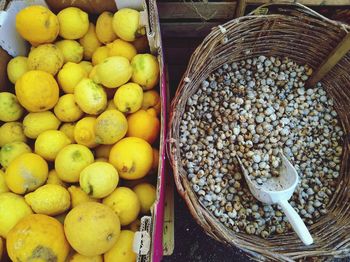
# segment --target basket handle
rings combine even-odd
[[[338,23],[322,15],[310,8],[302,4],[295,2],[297,3],[291,3],[284,2],[280,3],[267,3],[262,5],[258,7],[254,10],[249,13],[248,15],[259,15],[263,14],[267,15],[271,10],[270,8],[276,9],[272,11],[275,14],[290,14],[290,10],[285,9],[287,8],[289,9],[293,9],[293,12],[298,12],[305,15],[311,16],[320,20],[334,24],[338,24]],[[283,7],[287,7],[285,8],[281,8]]]

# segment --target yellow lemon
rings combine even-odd
[[[16,83],[15,87],[17,99],[19,100],[20,104],[30,112],[40,112],[48,110],[54,107],[58,100],[59,94],[59,89],[56,81],[53,76],[46,72],[37,70],[33,70],[25,73]]]
[[[161,106],[161,102],[160,97],[158,92],[154,90],[150,90],[145,92],[144,91],[143,97],[142,106],[141,108],[145,110],[149,109],[150,108],[154,108],[156,111],[158,116],[160,114]]]
[[[1,148],[0,153],[0,164],[5,168],[7,168],[10,163],[17,157],[25,153],[29,153],[33,151],[31,149],[26,143],[22,142],[13,142],[11,143],[6,144]]]
[[[143,26],[140,25],[140,14],[138,11],[128,8],[124,8],[119,10],[114,14],[114,15],[112,23],[113,23],[113,27],[114,31],[117,35],[117,36],[126,41],[134,41],[137,37],[145,34],[145,30]]]
[[[69,262],[103,262],[103,259],[101,255],[93,256],[84,256],[78,253],[75,253],[69,260]]]
[[[73,122],[78,120],[82,117],[83,113],[83,112],[77,104],[76,105],[75,99],[73,94],[67,94],[60,97],[55,107],[54,108],[54,112],[58,119],[64,122]]]
[[[63,67],[59,72],[57,76],[57,78],[59,85],[65,93],[69,93],[73,94],[75,86],[84,78],[88,75],[84,67],[79,64],[68,62]]]
[[[88,32],[79,40],[80,44],[83,46],[84,50],[84,59],[89,60],[91,60],[92,56],[95,51],[101,44],[98,39],[96,35],[95,28],[94,24],[90,23],[89,26]]]
[[[92,63],[88,61],[82,61],[78,64],[81,65],[83,67],[87,74],[88,75],[89,75],[93,67]]]
[[[25,73],[29,70],[28,67],[28,57],[18,56],[16,57],[11,59],[8,64],[7,67],[7,71],[8,77],[11,82],[11,83],[15,84],[18,79]]]
[[[100,144],[113,144],[115,143],[124,137],[126,133],[128,128],[127,121],[124,115],[120,112],[116,110],[109,110],[104,112],[99,116],[97,117],[95,126],[96,142]]]
[[[152,148],[148,142],[140,138],[134,137],[128,137],[121,140],[115,144],[112,148],[110,153],[109,162],[115,166],[117,170],[120,177],[129,180],[133,180],[141,178],[147,175],[150,170],[152,166],[153,160],[153,152]]]
[[[119,181],[119,177],[117,171],[114,166],[108,163],[102,162],[95,162],[84,168],[80,174],[80,186],[83,190],[86,193],[90,196],[94,198],[103,198],[107,196],[115,190]]]
[[[14,142],[26,142],[27,138],[25,137],[22,123],[18,122],[7,122],[9,123],[4,123],[0,128],[0,147],[4,146],[6,144]]]
[[[44,111],[46,112],[31,113],[27,114],[23,120],[24,132],[25,135],[30,138],[35,139],[39,136],[38,135],[47,130],[57,130],[61,122],[59,120],[51,111]]]
[[[69,7],[62,10],[58,13],[57,17],[59,21],[59,34],[62,38],[67,39],[78,39],[82,37],[87,33],[89,26],[89,18],[87,13],[78,8],[74,7]]]
[[[156,57],[150,54],[138,54],[132,59],[131,64],[133,71],[132,77],[132,81],[140,85],[144,90],[148,90],[153,88],[158,84],[159,80],[159,66],[158,61]]]
[[[107,262],[116,262],[114,261],[123,262],[135,262],[136,260],[136,254],[133,250],[134,232],[129,230],[122,230],[118,239],[114,246],[107,252],[104,255],[104,261]]]
[[[136,49],[132,44],[121,39],[117,39],[111,43],[107,44],[107,46],[109,49],[109,56],[121,56],[126,58],[130,61],[131,61],[133,57],[137,54],[137,50]]]
[[[108,159],[112,145],[99,145],[95,150],[95,154],[97,158],[106,158]]]
[[[23,109],[21,105],[19,103],[15,95],[11,93],[7,92],[1,92],[0,95],[0,121],[8,122],[11,121],[15,121],[19,119],[22,115],[23,113]]]
[[[58,34],[59,30],[59,25],[58,21],[57,16],[53,13],[47,8],[43,6],[37,5],[33,5],[35,6],[30,6],[23,9],[16,15],[16,29],[22,37],[26,40],[40,44],[43,43],[49,43],[53,42],[56,38]]]
[[[10,192],[6,192],[4,193],[0,193],[0,236],[6,238],[10,230],[16,225],[18,221],[27,216],[33,213],[31,209],[25,201],[23,197]]]
[[[66,134],[66,135],[71,141],[71,143],[76,143],[74,136],[74,131],[76,123],[65,123],[58,129],[61,131]]]
[[[140,183],[133,188],[134,193],[135,192],[139,199],[141,206],[141,212],[142,214],[146,214],[150,213],[150,209],[156,199],[156,190],[154,186],[148,183]]]
[[[113,99],[112,99],[108,101],[107,108],[106,107],[105,111],[110,110],[117,110],[116,106]]]
[[[103,204],[109,206],[118,216],[120,220],[121,225],[125,226],[129,224],[135,220],[139,214],[141,206],[140,207],[140,202],[135,192],[133,192],[130,188],[124,187],[118,187],[116,190],[103,200]]]
[[[140,227],[141,223],[140,219],[138,219],[134,220],[131,224],[130,223],[128,227],[131,231],[135,232],[140,230]]]
[[[87,114],[96,115],[100,113],[104,110],[107,105],[107,97],[106,93],[103,88],[99,85],[95,83],[90,79],[84,77],[78,84],[75,88],[74,93],[75,99],[80,108]]]
[[[96,202],[99,200],[92,198],[79,187],[73,185],[68,188],[71,198],[71,202],[72,208],[73,208],[83,203],[88,202]]]
[[[53,161],[56,157],[59,151],[63,148],[71,143],[71,141],[62,131],[56,130],[47,130],[40,134],[37,138],[35,142],[35,153],[41,156],[45,159],[49,161]]]
[[[63,227],[56,219],[42,214],[33,214],[24,218],[9,232],[6,244],[9,256],[14,261],[51,261],[64,262],[69,252],[69,245],[65,237]]]
[[[99,64],[105,59],[109,56],[109,48],[106,46],[99,46],[94,52],[92,56],[92,64],[95,65]]]
[[[79,182],[80,173],[85,167],[94,162],[94,157],[91,151],[85,146],[76,144],[72,144],[63,148],[57,155],[55,161],[55,169],[59,178],[63,181],[72,183]]]
[[[90,148],[93,148],[97,146],[95,132],[96,118],[94,117],[84,117],[84,118],[78,121],[74,129],[74,138],[77,143],[86,146]]]
[[[128,83],[118,88],[118,89],[115,94],[114,98],[114,102],[118,110],[124,113],[133,113],[137,111],[141,108],[143,99],[143,90],[138,84],[132,83]]]
[[[43,44],[31,50],[28,56],[28,69],[31,70],[39,70],[44,71],[53,75],[56,75],[57,73],[63,65],[64,61],[64,57],[63,54],[59,48],[53,44]]]
[[[50,171],[49,170],[48,176],[48,180],[47,178],[46,184],[58,185],[63,187],[66,188],[67,188],[67,184],[62,181],[58,176],[56,171],[54,169]]]
[[[98,18],[96,24],[96,34],[100,42],[106,44],[111,42],[117,38],[117,37],[113,29],[112,20],[113,22],[113,13],[105,11],[106,12],[101,13]]]
[[[124,57],[120,56],[113,56],[105,59],[99,64],[95,66],[96,68],[95,72],[92,76],[93,81],[99,84],[101,84],[108,88],[115,88],[120,86],[128,82],[131,77],[132,73],[132,68],[128,59]]]
[[[73,40],[62,40],[55,43],[55,44],[61,51],[63,55],[64,59],[64,63],[71,62],[75,63],[79,63],[82,60],[83,56],[84,48],[77,41]]]
[[[79,253],[86,256],[93,256],[100,255],[111,249],[118,239],[120,232],[120,223],[117,215],[108,207],[102,204],[93,202],[86,202],[88,203],[83,203],[72,209],[68,214],[64,222],[64,228],[67,239],[71,246]]]
[[[8,186],[11,191],[18,194],[24,194],[33,191],[45,183],[47,179],[48,175],[48,165],[46,161],[40,156],[36,154],[32,153],[24,153],[13,160],[10,164],[6,170],[5,175],[5,179]]]
[[[25,201],[30,205],[34,212],[40,214],[44,214],[52,216],[60,214],[69,209],[70,205],[70,195],[68,191],[63,187],[59,185],[49,184],[40,187],[33,192],[25,195]]]
[[[156,140],[159,135],[160,127],[160,122],[156,115],[155,109],[149,109],[146,111],[142,109],[130,115],[127,117],[128,123],[128,127],[127,136],[132,137],[137,137],[141,138],[145,140],[151,144]]]
[[[9,190],[9,188],[7,186],[5,179],[5,174],[1,169],[0,171],[0,194],[6,192],[10,191]]]

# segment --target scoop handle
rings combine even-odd
[[[277,203],[279,204],[286,215],[295,232],[305,245],[309,245],[313,243],[313,239],[311,235],[306,226],[301,218],[291,205],[289,203],[287,200],[281,200]]]

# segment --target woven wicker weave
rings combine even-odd
[[[341,60],[323,80],[323,85],[329,96],[333,98],[345,134],[341,173],[336,191],[328,207],[329,213],[322,217],[313,225],[309,227],[315,243],[309,247],[304,246],[294,232],[265,239],[243,233],[235,233],[224,226],[199,202],[187,178],[185,170],[182,166],[179,143],[179,128],[181,119],[184,112],[187,99],[199,88],[201,82],[207,78],[209,74],[227,62],[232,62],[255,57],[260,55],[288,57],[300,64],[308,64],[315,70],[350,29],[349,26],[332,21],[299,4],[291,5],[280,5],[268,4],[256,11],[269,10],[267,15],[251,15],[233,20],[223,25],[219,28],[214,28],[192,55],[186,71],[180,83],[171,107],[169,142],[169,153],[172,163],[176,185],[180,194],[185,200],[190,211],[198,224],[202,226],[206,233],[218,241],[235,246],[247,252],[257,260],[290,261],[314,257],[317,261],[338,257],[345,257],[350,256],[350,160],[349,156],[350,124],[350,52]]]

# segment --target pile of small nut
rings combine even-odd
[[[278,205],[269,206],[257,201],[251,194],[242,176],[235,155],[239,156],[255,183],[261,184],[272,176],[277,176],[280,163],[279,150],[283,150],[285,156],[292,162],[300,177],[300,182],[290,202],[307,224],[311,225],[322,215],[328,212],[326,208],[336,187],[336,179],[339,175],[342,150],[341,144],[343,132],[337,117],[333,102],[326,94],[320,82],[313,88],[305,88],[305,82],[312,73],[312,69],[306,65],[301,66],[287,58],[259,56],[230,64],[225,64],[210,75],[187,101],[186,109],[180,124],[180,144],[183,168],[187,171],[188,178],[202,205],[212,212],[222,223],[236,232],[243,231],[261,236],[265,238],[276,233],[280,234],[289,231],[291,227]]]

